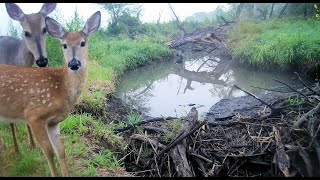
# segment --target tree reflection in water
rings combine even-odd
[[[275,72],[253,71],[242,68],[235,64],[233,61],[208,55],[209,54],[190,52],[184,52],[183,58],[178,59],[174,59],[170,61],[156,63],[152,65],[146,66],[126,73],[119,82],[117,89],[117,95],[127,103],[151,116],[181,116],[186,114],[191,108],[188,104],[194,104],[198,109],[199,113],[206,113],[212,105],[221,99],[245,95],[243,92],[231,87],[235,84],[254,93],[265,92],[265,90],[250,87],[255,86],[269,88],[273,86],[280,86],[271,78],[276,78],[288,83],[292,83],[298,81],[291,78],[294,74]]]

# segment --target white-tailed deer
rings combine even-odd
[[[80,32],[66,32],[64,28],[56,21],[52,18],[46,17],[45,21],[48,32],[54,38],[61,40],[65,63],[64,67],[60,68],[54,68],[46,67],[42,68],[13,66],[7,65],[0,65],[0,121],[13,122],[22,121],[27,122],[31,129],[33,134],[40,146],[48,161],[52,176],[57,176],[58,173],[54,163],[54,152],[57,155],[63,176],[68,176],[69,174],[65,158],[65,149],[60,136],[59,123],[67,118],[70,112],[80,95],[86,80],[88,68],[88,40],[89,36],[96,32],[100,28],[101,14],[99,10],[89,18]]]
[[[46,51],[46,39],[47,31],[45,25],[45,17],[53,11],[56,7],[56,3],[44,3],[41,9],[38,13],[28,14],[24,14],[22,10],[16,4],[12,3],[5,3],[6,8],[7,12],[12,19],[19,21],[21,25],[24,32],[23,39],[19,39],[14,37],[6,36],[0,36],[0,64],[5,64],[21,66],[32,67],[36,59],[36,64],[40,67],[45,67],[48,63]],[[13,139],[15,150],[20,155],[16,137],[14,124],[10,123]],[[30,148],[32,148],[35,146],[30,129],[27,124]]]

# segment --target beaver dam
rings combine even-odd
[[[288,83],[291,78],[281,79],[274,79],[270,78],[273,82],[272,86],[256,87],[252,89],[261,89],[265,91],[254,91],[235,81],[229,84],[230,78],[224,74],[231,64],[227,61],[218,61],[214,58],[207,58],[203,59],[196,70],[187,70],[183,54],[190,48],[194,55],[196,51],[202,51],[208,54],[213,53],[215,57],[227,57],[226,43],[221,32],[229,27],[221,27],[214,29],[208,29],[189,34],[183,37],[172,40],[167,45],[177,50],[176,56],[174,60],[175,67],[173,72],[188,80],[183,91],[192,90],[191,82],[196,81],[204,84],[210,82],[219,85],[226,96],[217,100],[200,113],[198,110],[203,106],[194,106],[195,104],[185,107],[184,111],[188,110],[187,116],[181,116],[177,117],[171,113],[165,117],[161,116],[145,116],[144,120],[115,130],[126,139],[129,145],[127,151],[119,160],[125,164],[126,170],[135,176],[162,177],[193,177],[198,176],[245,177],[268,176],[281,176],[290,177],[319,176],[320,152],[318,131],[319,132],[320,87],[318,82],[311,85],[296,72],[295,76],[296,84]],[[215,70],[208,72],[198,70],[206,66]],[[142,93],[148,91],[153,83],[146,88]],[[236,91],[243,97],[231,94]],[[139,109],[149,112],[148,107]],[[165,97],[164,101],[175,101]],[[231,93],[225,92],[227,87]],[[141,102],[143,98],[133,102]],[[277,84],[278,88],[271,88]],[[133,101],[134,96],[130,96]]]
[[[266,176],[283,176],[287,177],[296,176],[300,177],[309,176],[319,176],[320,149],[318,133],[319,129],[320,88],[318,83],[313,87],[306,86],[300,89],[295,89],[288,86],[291,92],[283,93],[270,101],[267,97],[261,98],[245,90],[251,100],[260,102],[253,107],[258,109],[254,116],[247,115],[250,109],[242,109],[244,113],[234,110],[232,116],[226,116],[223,120],[207,122],[213,115],[209,114],[205,119],[198,119],[197,109],[193,107],[190,111],[188,117],[178,119],[173,117],[148,119],[137,124],[116,131],[126,137],[129,144],[128,152],[123,158],[127,170],[137,176],[168,177],[180,176],[184,177],[205,176],[239,177]]]

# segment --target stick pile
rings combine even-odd
[[[264,102],[257,96],[235,85],[239,89],[266,105],[262,109],[260,118],[252,118],[239,114],[231,119],[209,123],[205,121],[199,121],[196,108],[192,108],[186,119],[176,119],[172,117],[147,123],[142,123],[138,126],[127,128],[123,131],[118,130],[119,133],[127,133],[129,144],[128,153],[123,159],[128,170],[138,176],[161,177],[193,177],[200,176],[207,177],[211,176],[230,177],[245,177],[278,176],[290,177],[319,176],[320,153],[319,128],[320,88],[318,82],[311,87],[305,84],[297,73],[297,75],[304,87],[298,90],[283,82],[276,80],[288,87],[296,93],[271,104]],[[180,122],[180,128],[171,127],[174,122]],[[170,132],[175,134],[170,139],[166,138]]]

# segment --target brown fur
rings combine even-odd
[[[24,14],[22,18],[17,21],[19,21],[24,32],[29,32],[32,38],[28,39],[23,35],[23,40],[12,37],[6,36],[0,36],[0,64],[7,64],[21,66],[29,67],[33,66],[36,58],[37,60],[40,56],[38,48],[36,44],[36,38],[39,43],[41,51],[43,56],[47,58],[46,49],[46,37],[47,33],[43,34],[43,30],[45,27],[45,18],[47,14],[51,12],[52,9],[48,10],[45,3],[39,12],[31,14],[26,15],[21,11],[22,14]],[[15,132],[15,128],[18,128],[12,123],[10,123],[14,144],[15,149],[16,153],[20,154],[16,137]],[[30,128],[29,128],[27,124],[27,132],[28,132],[30,148],[34,148],[35,146]],[[12,16],[10,14],[17,10],[12,10],[12,6],[5,7],[10,17]],[[5,5],[10,5],[9,3]],[[20,8],[17,6],[18,10]]]

